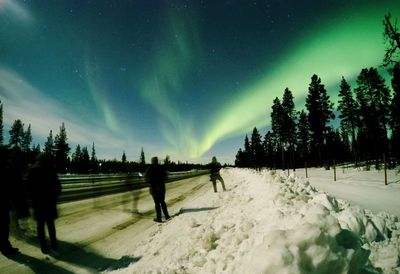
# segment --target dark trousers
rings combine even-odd
[[[48,246],[46,242],[45,235],[45,225],[47,225],[51,246],[52,250],[57,250],[58,246],[56,236],[56,231],[54,221],[54,219],[39,219],[41,220],[37,220],[37,234],[40,244],[42,252],[43,251],[48,251]]]
[[[10,228],[9,230],[10,220],[9,212],[8,208],[3,208],[3,206],[2,204],[0,210],[0,249],[3,250],[8,248],[12,246],[11,245],[8,238],[9,238],[9,234]]]
[[[226,190],[223,178],[222,177],[219,173],[215,173],[217,174],[211,174],[211,178],[210,180],[212,181],[213,185],[214,192],[218,192],[217,191],[216,181],[219,180],[221,183],[222,187],[224,191]]]
[[[167,219],[170,217],[168,211],[167,206],[165,202],[165,191],[158,191],[154,193],[152,193],[152,196],[155,204],[156,216],[157,220],[161,220],[161,209],[163,213],[166,219]]]

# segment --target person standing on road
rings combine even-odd
[[[209,164],[210,174],[210,180],[213,184],[214,193],[215,192],[217,192],[216,182],[218,179],[221,183],[223,190],[226,191],[224,181],[220,174],[221,164],[218,162],[216,157],[214,156],[213,155],[211,163]]]
[[[7,162],[8,152],[6,148],[0,145],[0,175],[2,179],[1,181],[0,202],[0,252],[5,256],[9,256],[14,255],[18,253],[18,248],[12,247],[12,246],[9,240],[10,226],[10,198],[11,194],[10,187],[10,178],[8,177]]]
[[[47,254],[51,251],[50,250],[46,242],[45,235],[45,225],[47,225],[52,250],[57,252],[58,246],[54,221],[58,217],[57,210],[57,199],[61,192],[61,185],[55,169],[46,159],[43,154],[39,154],[35,164],[30,169],[28,175],[28,181],[34,214],[37,224],[37,235],[39,240],[42,253]]]
[[[162,222],[161,213],[161,209],[167,221],[170,218],[165,200],[165,194],[166,192],[165,183],[167,176],[167,172],[164,167],[159,164],[157,157],[152,157],[151,164],[147,170],[145,174],[146,181],[150,184],[150,194],[151,194],[155,204],[156,216],[154,219],[155,222]]]

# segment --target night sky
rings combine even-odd
[[[98,158],[120,159],[124,150],[129,160],[138,161],[142,146],[149,161],[152,156],[164,157],[169,154],[172,161],[208,162],[214,154],[222,162],[233,163],[236,152],[243,144],[244,136],[256,125],[264,136],[269,124],[272,101],[277,95],[280,99],[286,86],[293,92],[297,109],[303,108],[312,74],[318,74],[335,103],[342,75],[353,84],[362,68],[381,65],[384,54],[383,29],[382,20],[389,11],[394,18],[400,18],[400,0],[366,0],[344,1],[340,0],[310,1],[289,0],[285,1],[196,1],[60,0],[56,1],[44,0],[21,1],[17,0],[0,0],[0,98],[4,106],[4,130],[6,134],[15,119],[21,119],[25,125],[31,124],[34,142],[42,145],[51,130],[57,134],[61,123],[65,123],[72,152],[77,144],[91,148],[94,141]]]

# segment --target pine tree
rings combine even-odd
[[[244,149],[243,154],[244,152],[244,159],[245,167],[250,167],[251,165],[251,147],[250,142],[246,133],[244,144]]]
[[[90,161],[91,169],[93,173],[99,172],[98,171],[98,163],[96,155],[95,145],[93,141],[92,146]]]
[[[263,146],[261,141],[261,137],[256,127],[254,127],[251,138],[251,159],[252,167],[257,168],[264,166],[264,155],[265,155]]]
[[[283,119],[283,133],[284,141],[289,151],[291,165],[295,170],[295,162],[294,164],[295,159],[296,127],[295,121],[296,117],[296,113],[295,109],[294,98],[291,91],[286,87],[283,97],[282,101]]]
[[[370,69],[363,69],[357,79],[358,86],[355,90],[356,96],[359,106],[360,127],[361,127],[366,135],[364,138],[364,149],[368,152],[369,156],[377,161],[381,158],[382,154],[387,152],[388,148],[387,130],[390,112],[390,91],[384,82],[384,80],[379,74],[376,68],[371,67]]]
[[[3,105],[0,99],[0,146],[3,146],[4,144],[3,126]]]
[[[82,148],[80,163],[81,168],[81,172],[84,173],[88,173],[90,168],[90,158],[88,150],[88,149],[86,146]]]
[[[342,80],[340,85],[338,107],[338,111],[340,112],[339,117],[341,120],[342,127],[347,131],[351,131],[351,143],[353,155],[354,157],[355,165],[358,166],[357,154],[356,137],[356,127],[358,123],[357,109],[358,109],[356,102],[351,91],[351,88],[343,76]]]
[[[65,173],[67,169],[68,165],[68,155],[70,151],[70,148],[67,142],[67,135],[64,123],[61,124],[59,133],[56,135],[55,140],[55,159],[56,165],[58,172],[63,173]]]
[[[394,66],[393,71],[393,77],[391,82],[394,94],[391,104],[390,121],[390,125],[392,133],[391,143],[392,145],[392,154],[396,157],[398,162],[400,162],[400,62]]]
[[[281,168],[285,170],[285,157],[284,159],[285,151],[284,143],[285,139],[284,118],[284,112],[280,101],[278,97],[276,97],[273,101],[271,116],[271,125],[274,142],[277,146],[277,150],[281,151]]]
[[[52,130],[50,130],[49,134],[46,141],[44,145],[44,151],[43,151],[47,160],[52,163],[54,162],[55,156],[55,151],[54,140],[52,132]]]
[[[22,147],[23,151],[28,152],[30,151],[30,147],[32,140],[31,127],[30,123],[26,131],[24,131],[22,141]]]
[[[81,173],[82,167],[81,168],[82,153],[81,146],[78,144],[76,147],[75,151],[72,155],[71,160],[71,165],[74,172]]]
[[[273,134],[271,131],[268,131],[264,137],[264,142],[263,142],[265,154],[265,158],[266,166],[270,168],[272,168],[276,166],[275,162],[276,154],[274,150],[275,148]]]
[[[24,125],[21,120],[17,119],[18,120],[15,120],[9,132],[10,137],[9,142],[10,147],[13,148],[17,148],[21,149],[23,147],[24,135]]]
[[[311,79],[311,82],[309,86],[309,93],[306,99],[306,105],[308,112],[308,118],[310,127],[311,135],[311,144],[312,152],[316,158],[315,165],[322,165],[323,161],[322,153],[324,149],[324,145],[326,141],[326,135],[330,128],[328,125],[331,119],[334,119],[333,108],[333,104],[330,100],[329,96],[323,84],[321,84],[321,80],[318,76],[314,74]],[[326,161],[329,168],[329,160],[328,151],[329,147],[325,146],[326,152]]]
[[[139,163],[140,169],[143,173],[145,170],[146,162],[145,158],[145,154],[142,146],[141,150]]]
[[[126,163],[127,159],[125,152],[124,150],[121,158],[121,161],[124,165]]]
[[[308,118],[308,114],[303,110],[301,110],[299,114],[299,118],[297,126],[298,130],[297,131],[297,137],[298,151],[300,158],[307,163],[310,152],[310,128]]]

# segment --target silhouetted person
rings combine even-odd
[[[218,179],[221,183],[222,187],[225,192],[226,189],[224,183],[224,181],[220,174],[221,165],[217,160],[215,156],[213,156],[212,159],[211,163],[209,164],[210,174],[210,180],[213,184],[214,192],[217,192],[216,182]]]
[[[10,224],[10,215],[9,217],[10,207],[11,187],[10,183],[9,173],[7,169],[7,162],[8,152],[6,148],[0,145],[0,174],[1,178],[0,191],[0,250],[3,255],[8,256],[18,253],[18,248],[13,248],[9,240]]]
[[[152,196],[155,204],[156,216],[157,217],[153,220],[157,222],[162,222],[161,215],[161,209],[163,212],[166,220],[170,219],[168,212],[167,206],[165,202],[165,195],[166,191],[165,187],[165,183],[167,176],[167,172],[163,166],[159,165],[157,157],[153,157],[152,162],[150,166],[147,170],[145,174],[146,181],[150,184],[150,193]]]
[[[45,224],[47,227],[51,244],[51,249],[56,251],[58,247],[56,235],[56,231],[54,221],[58,216],[57,211],[57,198],[61,192],[61,186],[54,166],[50,165],[43,155],[39,155],[35,164],[30,169],[28,175],[28,181],[31,195],[34,214],[37,224],[37,234],[40,244],[42,253],[46,254],[50,251],[45,238]]]

